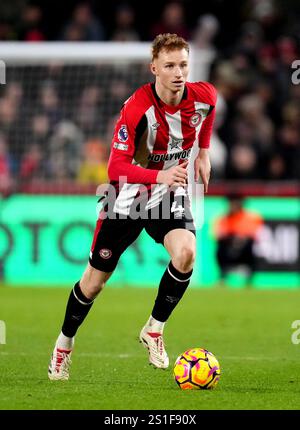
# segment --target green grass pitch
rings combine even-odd
[[[0,344],[0,409],[19,409],[24,410],[47,409],[150,410],[253,409],[300,409],[300,344],[292,344],[291,337],[294,330],[291,326],[293,321],[300,319],[300,291],[276,291],[204,289],[189,289],[166,326],[165,339],[171,363],[170,369],[163,371],[149,366],[147,352],[137,341],[140,329],[151,311],[157,289],[112,288],[108,286],[98,298],[77,336],[69,381],[48,381],[47,376],[47,366],[55,339],[60,329],[69,290],[62,288],[0,288],[0,319],[6,323],[6,344]],[[172,371],[173,363],[180,353],[191,347],[204,347],[213,352],[220,362],[222,374],[217,389],[209,391],[181,391],[174,381]]]

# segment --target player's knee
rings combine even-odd
[[[82,292],[87,298],[92,300],[97,297],[97,296],[101,291],[104,287],[106,279],[107,278],[105,274],[93,268],[92,266],[88,265],[80,281],[80,285]]]
[[[94,300],[104,287],[105,283],[103,281],[99,281],[93,280],[89,279],[91,280],[85,281],[81,280],[80,285],[82,292],[85,296],[85,297],[89,299]]]
[[[103,282],[97,282],[99,283],[91,284],[89,288],[90,294],[94,297],[92,298],[96,298],[98,294],[102,291],[105,285],[105,283]]]
[[[180,248],[175,256],[173,263],[175,267],[178,270],[182,272],[187,272],[191,270],[192,270],[195,259],[195,250],[192,246],[185,245],[181,247]]]

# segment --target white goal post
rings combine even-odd
[[[0,59],[8,65],[46,64],[52,61],[62,61],[67,64],[97,64],[98,62],[117,63],[126,63],[134,61],[139,61],[150,62],[150,56],[151,44],[147,42],[94,42],[90,43],[82,42],[46,42],[34,43],[12,42],[0,42]],[[196,49],[191,43],[191,51],[190,53],[191,63],[189,80],[193,82],[197,80],[206,80],[208,76],[208,70],[211,63],[214,58],[214,52],[210,50],[202,50]]]

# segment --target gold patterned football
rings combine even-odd
[[[174,367],[174,374],[175,380],[181,389],[185,390],[188,389],[210,389],[215,387],[219,380],[221,371],[220,370],[220,366],[215,356],[210,352],[202,348],[193,348],[186,351],[177,358]]]

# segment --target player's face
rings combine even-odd
[[[158,58],[155,59],[151,65],[151,69],[152,73],[156,76],[156,80],[163,88],[173,92],[177,92],[183,89],[188,76],[189,68],[189,57],[188,52],[184,49],[176,49],[178,50],[169,51],[163,50],[159,52]]]

